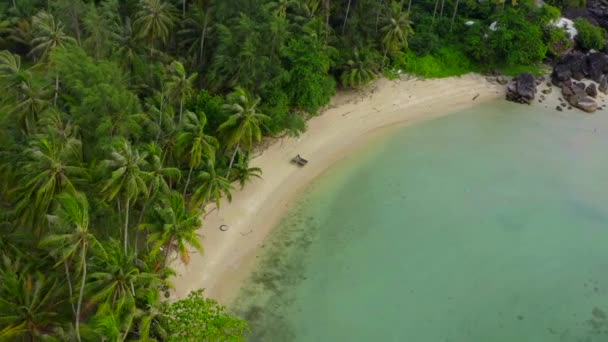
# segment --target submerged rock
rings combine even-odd
[[[507,92],[506,96],[507,100],[520,103],[525,103],[530,104],[534,99],[536,92],[536,80],[534,76],[529,73],[524,73],[514,78],[507,88]]]

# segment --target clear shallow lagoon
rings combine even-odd
[[[253,331],[251,341],[332,341],[503,342],[608,341],[608,110],[591,115],[573,111],[545,110],[501,101],[402,129],[379,140],[333,168],[307,188],[263,250],[261,265],[242,291],[234,309],[250,321]]]

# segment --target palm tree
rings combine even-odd
[[[290,6],[297,6],[299,2],[292,0],[274,0],[266,5],[273,15],[280,18],[285,18],[287,15],[287,11]]]
[[[453,13],[451,20],[450,28],[450,32],[452,32],[453,27],[457,13],[460,0],[456,0],[456,2]],[[504,3],[507,1],[504,1],[503,4],[503,9],[504,7]]]
[[[188,158],[189,171],[185,186],[183,195],[186,196],[193,169],[199,167],[205,158],[214,162],[216,150],[220,147],[216,138],[206,134],[205,129],[207,121],[205,114],[201,112],[197,115],[187,110],[182,129],[177,137],[177,146],[179,154]]]
[[[357,49],[353,49],[353,57],[347,61],[341,74],[340,78],[343,86],[360,89],[374,79],[376,74],[377,65],[370,55],[367,51],[360,51]]]
[[[179,122],[181,123],[183,115],[183,109],[184,101],[192,94],[194,82],[198,76],[198,73],[194,73],[188,76],[182,63],[178,61],[172,61],[170,68],[171,74],[167,86],[170,97],[179,102]]]
[[[203,249],[196,231],[201,225],[200,217],[201,213],[196,210],[191,211],[186,207],[184,197],[177,192],[173,192],[172,194],[162,200],[154,209],[155,215],[154,224],[143,225],[143,228],[148,228],[154,232],[148,237],[148,242],[152,245],[150,256],[153,258],[157,256],[160,251],[164,251],[163,266],[166,265],[169,255],[174,251],[178,253],[184,265],[189,263],[189,253],[188,246],[194,247],[201,254]]]
[[[342,28],[342,34],[344,34],[348,18],[351,5],[352,0],[348,0],[348,3],[344,20]]]
[[[41,11],[32,18],[32,25],[35,38],[31,42],[32,49],[31,49],[30,54],[38,55],[42,59],[46,58],[56,47],[63,46],[69,43],[76,43],[75,39],[65,34],[63,25],[50,14],[44,11]],[[57,72],[55,79],[55,85],[54,104],[56,104],[58,95],[59,83],[59,75]]]
[[[102,250],[95,254],[95,263],[93,263],[95,269],[91,274],[87,286],[93,301],[97,303],[107,303],[113,308],[123,308],[129,311],[135,311],[137,298],[144,298],[152,292],[156,292],[165,282],[160,279],[157,274],[149,273],[140,269],[134,253],[130,251],[125,252],[121,247],[119,241],[112,240],[104,245]]]
[[[231,158],[228,170],[228,177],[236,155],[240,148],[250,151],[255,143],[260,142],[262,137],[261,128],[271,118],[262,113],[257,112],[257,107],[260,102],[260,97],[253,98],[245,89],[239,87],[232,93],[227,96],[228,103],[223,107],[232,114],[224,123],[220,125],[219,131],[226,143],[227,148],[235,148]]]
[[[238,162],[234,164],[233,171],[234,169],[234,179],[238,180],[240,185],[242,189],[246,183],[252,180],[252,178],[261,178],[262,172],[261,168],[255,167],[249,167],[249,154],[239,154]]]
[[[147,167],[146,159],[147,155],[145,152],[140,154],[138,150],[132,147],[130,143],[124,138],[118,138],[110,154],[110,158],[104,161],[105,167],[111,172],[110,177],[104,184],[101,191],[108,202],[117,199],[117,203],[120,207],[120,198],[124,201],[125,218],[124,227],[124,248],[127,254],[128,242],[129,211],[132,204],[139,196],[147,193],[147,188],[145,180],[149,178],[149,173],[143,170]]]
[[[394,1],[388,6],[388,10],[383,19],[383,25],[381,28],[381,32],[383,32],[383,39],[382,41],[385,48],[383,62],[386,56],[389,51],[396,51],[407,47],[408,40],[408,36],[413,33],[413,32],[409,18],[409,13],[403,11],[401,4]]]
[[[13,260],[7,254],[3,254],[0,270],[0,341],[27,341],[44,340],[54,328],[58,328],[58,309],[62,302],[58,297],[60,288],[56,279],[48,277],[33,269],[33,265],[28,265],[18,259]]]
[[[33,54],[43,58],[47,57],[50,52],[57,47],[66,45],[66,44],[75,42],[74,38],[70,37],[65,33],[63,24],[54,18],[53,15],[44,11],[42,11],[32,17],[32,25],[34,37],[31,42],[32,49],[29,54]]]
[[[87,253],[91,247],[101,247],[93,234],[89,232],[89,205],[86,196],[81,193],[75,193],[73,194],[64,194],[59,196],[59,201],[60,205],[55,215],[54,220],[63,231],[62,233],[53,234],[49,236],[42,241],[42,245],[51,246],[55,254],[59,256],[59,260],[58,264],[64,264],[71,295],[71,282],[68,264],[71,260],[77,259],[77,263],[80,267],[80,272],[81,282],[75,314],[75,331],[77,340],[81,341],[80,332],[80,318],[86,280],[87,278]]]
[[[75,193],[74,181],[84,179],[87,174],[86,169],[80,166],[82,157],[81,142],[73,137],[61,142],[52,135],[47,137],[39,137],[31,141],[28,148],[24,150],[25,160],[20,163],[19,171],[23,178],[23,184],[20,188],[21,195],[16,208],[19,215],[24,223],[30,223],[34,225],[47,214],[50,206],[54,199],[63,192]]]
[[[187,47],[188,52],[191,54],[196,51],[197,59],[199,65],[203,62],[206,37],[210,29],[209,24],[209,19],[212,9],[209,5],[206,10],[204,10],[198,7],[194,7],[191,11],[192,13],[184,20],[183,24],[184,28],[177,32],[181,36],[180,43],[180,47]]]
[[[172,5],[161,0],[141,0],[141,9],[137,13],[134,25],[137,29],[138,33],[137,34],[138,38],[146,38],[152,50],[152,44],[159,39],[164,43],[166,42],[174,25],[174,9]]]
[[[232,200],[231,191],[233,187],[229,180],[217,174],[214,164],[209,161],[207,161],[205,170],[198,173],[197,178],[197,183],[198,185],[195,189],[191,199],[192,207],[198,206],[202,206],[211,201],[215,202],[217,210],[219,209],[221,204],[221,198],[226,196],[229,202]]]
[[[11,114],[16,115],[22,131],[26,134],[31,134],[35,133],[36,127],[35,128],[39,116],[49,104],[48,99],[48,91],[45,89],[33,79],[29,73],[28,73],[22,81],[17,86],[13,88],[16,92],[17,103],[12,101],[8,104],[8,110]]]
[[[14,87],[18,85],[24,78],[22,74],[21,65],[21,59],[19,55],[13,54],[6,50],[0,51],[0,89],[6,90],[10,90]]]
[[[111,35],[111,38],[115,47],[114,53],[118,56],[121,63],[127,70],[133,72],[135,63],[141,58],[139,53],[140,47],[138,40],[138,38],[133,31],[133,26],[130,17],[125,17],[117,28]]]

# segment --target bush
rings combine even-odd
[[[451,47],[445,47],[438,50],[435,54],[422,57],[417,56],[414,52],[408,51],[404,57],[402,67],[406,72],[417,75],[429,78],[434,78],[456,76],[468,73],[475,70],[468,57],[461,51]]]
[[[244,335],[249,329],[247,323],[239,318],[233,317],[227,314],[224,307],[218,304],[215,300],[203,297],[201,289],[190,293],[187,298],[178,301],[171,304],[165,313],[168,320],[167,325],[169,335],[167,341],[183,342],[214,341],[244,341]]]
[[[584,18],[579,18],[575,20],[575,28],[577,29],[578,33],[576,40],[580,47],[587,50],[604,50],[606,45],[605,36],[604,30],[600,27],[594,25]]]
[[[410,48],[415,54],[419,56],[423,56],[434,53],[438,50],[440,46],[440,42],[439,38],[435,34],[427,32],[419,32],[410,38],[408,43]]]
[[[547,39],[548,52],[557,57],[561,56],[573,47],[573,43],[568,34],[563,28],[552,28],[548,30]]]

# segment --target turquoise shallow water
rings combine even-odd
[[[239,296],[233,308],[252,323],[251,341],[431,341],[449,342],[494,341],[500,342],[533,341],[608,341],[608,111],[589,115],[571,111],[559,112],[499,102],[402,129],[375,142],[328,171],[308,188],[263,249],[261,265]]]

